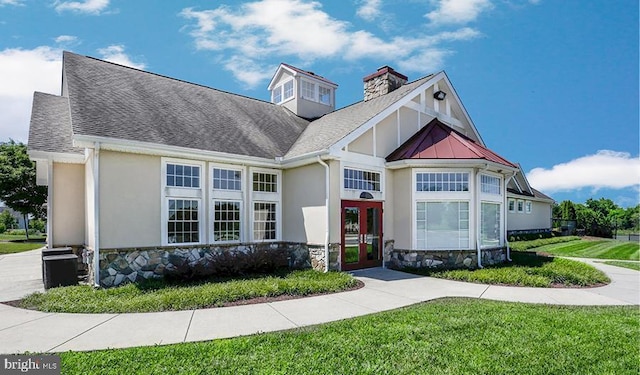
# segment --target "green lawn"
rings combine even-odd
[[[640,244],[632,242],[624,242],[612,240],[606,240],[582,240],[556,244],[552,244],[534,248],[535,251],[555,255],[561,256],[623,260],[640,260]]]
[[[640,271],[640,264],[639,262],[635,262],[615,261],[605,261],[604,264],[633,269],[633,270]]]
[[[24,235],[10,235],[3,233],[1,234],[0,235],[0,241],[22,241],[26,240],[26,236]],[[30,235],[29,238],[31,240],[40,240],[44,242],[45,238],[46,240],[46,235]]]
[[[17,253],[36,249],[41,248],[46,245],[45,243],[33,242],[20,242],[0,241],[0,254],[6,254]]]
[[[637,306],[617,307],[573,307],[512,303],[470,299],[442,299],[405,308],[307,328],[206,342],[88,352],[69,352],[61,354],[62,374],[312,374],[637,374],[640,369],[640,353],[637,349],[640,341],[640,311]]]
[[[22,300],[20,307],[50,312],[89,313],[108,313],[147,312],[173,310],[184,310],[220,306],[225,303],[260,297],[273,297],[285,295],[300,296],[318,293],[339,292],[356,286],[358,281],[349,274],[334,272],[324,273],[312,270],[286,272],[280,275],[234,279],[216,282],[199,282],[188,284],[181,282],[171,283],[160,280],[156,280],[140,284],[128,284],[119,287],[106,289],[96,289],[87,285],[54,288],[42,293],[33,293]]]
[[[428,269],[422,268],[404,270],[411,273],[440,278],[469,282],[489,284],[524,286],[537,287],[568,286],[589,286],[598,285],[610,282],[609,278],[602,272],[591,266],[577,261],[559,258],[541,256],[534,253],[520,252],[512,252],[511,257],[514,262],[493,266],[488,266],[482,269],[468,270],[470,269],[448,270]]]

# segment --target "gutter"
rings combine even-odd
[[[94,255],[93,253],[94,261],[94,287],[100,287],[100,278],[99,255],[99,251],[100,247],[99,242],[99,233],[100,235],[99,226],[100,211],[99,202],[99,161],[100,143],[96,142],[94,145],[93,164],[94,195],[93,199],[94,201]]]
[[[318,154],[317,159],[318,163],[324,167],[325,171],[325,224],[326,228],[325,233],[324,249],[325,255],[325,272],[329,272],[329,237],[330,233],[329,229],[330,223],[329,209],[330,197],[330,172],[329,165],[321,159],[321,158]]]

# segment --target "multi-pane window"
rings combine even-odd
[[[234,190],[238,191],[241,190],[241,171],[229,169],[213,168],[213,186],[214,190]]]
[[[230,241],[241,241],[241,203],[237,201],[228,201],[214,200],[213,211],[214,209],[213,228],[213,241],[217,242]]]
[[[282,100],[286,100],[292,97],[293,97],[293,80],[291,80],[283,84],[283,96]]]
[[[277,174],[266,173],[262,173],[254,172],[253,175],[253,191],[258,192],[262,192],[277,193],[277,187],[278,183],[277,178]]]
[[[530,201],[526,201],[525,204],[525,213],[530,214],[532,211],[532,202]]]
[[[200,241],[199,230],[199,217],[198,213],[199,201],[188,199],[168,199],[168,212],[167,231],[169,243],[196,243]]]
[[[347,189],[359,190],[372,191],[381,191],[380,177],[380,173],[360,170],[344,168],[344,188]]]
[[[327,87],[321,86],[319,86],[319,102],[328,105],[332,104],[331,103],[331,89]]]
[[[463,201],[446,201],[444,202],[417,202],[416,213],[416,244],[418,249],[442,250],[468,249],[470,244],[469,223],[469,202]]]
[[[481,205],[481,228],[480,232],[481,238],[481,247],[495,247],[499,246],[500,238],[500,204],[482,202]]]
[[[517,203],[517,211],[520,213],[524,212],[524,201],[520,200],[518,200]]]
[[[272,92],[272,102],[274,103],[278,103],[282,102],[282,86],[278,86],[274,88]]]
[[[273,240],[277,239],[277,204],[270,202],[254,202],[253,219],[253,239],[257,241],[266,240]]]
[[[460,173],[416,173],[416,190],[420,192],[423,191],[436,192],[443,191],[447,192],[464,191],[464,192],[469,191],[469,173],[464,172]]]
[[[481,189],[482,193],[497,195],[501,195],[500,181],[501,180],[497,177],[481,174]]]
[[[167,163],[166,166],[167,170],[166,175],[166,185],[170,187],[175,187],[200,188],[200,166],[195,166]]]
[[[509,199],[508,202],[508,208],[509,212],[515,212],[515,200],[513,199]]]
[[[301,83],[301,91],[302,97],[308,99],[315,100],[315,84],[312,83],[307,81],[302,80]]]

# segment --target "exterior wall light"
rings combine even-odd
[[[439,90],[435,92],[433,96],[435,99],[441,101],[445,99],[446,95],[446,93],[440,90]]]

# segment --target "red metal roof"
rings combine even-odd
[[[386,159],[389,162],[401,160],[412,159],[482,159],[515,168],[517,168],[516,164],[512,163],[490,150],[477,143],[471,139],[442,123],[436,118],[389,155]]]

